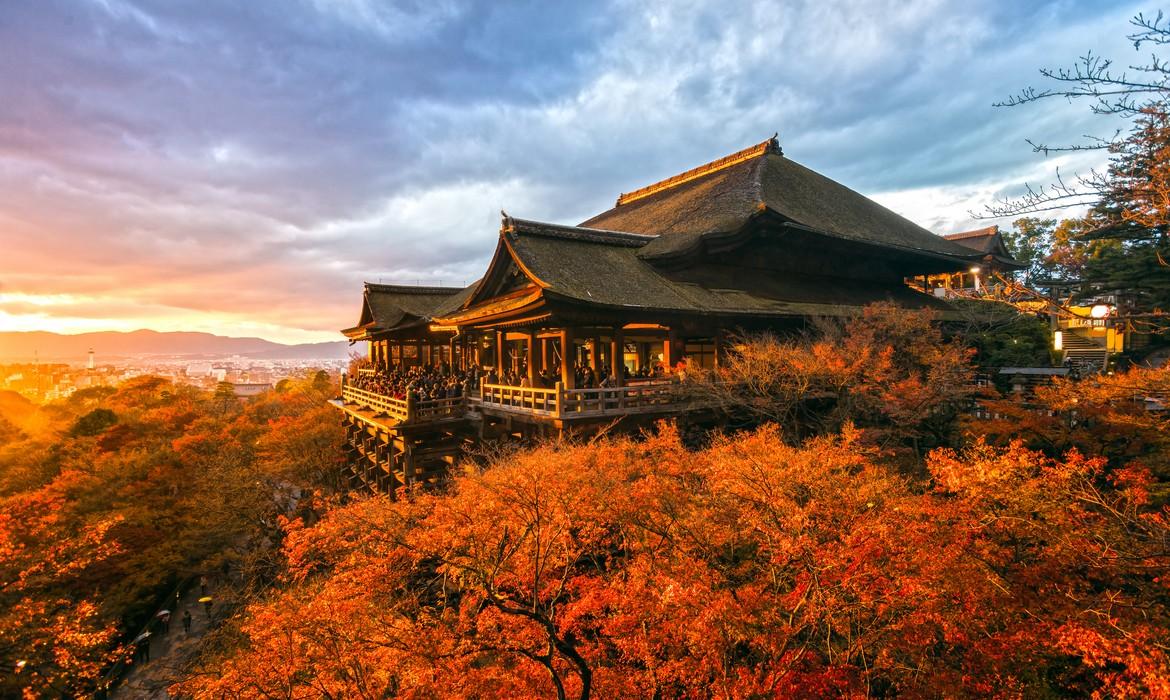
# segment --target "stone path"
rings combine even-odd
[[[208,629],[209,620],[204,604],[197,602],[202,595],[199,585],[193,585],[172,612],[168,631],[163,631],[161,624],[155,623],[150,641],[150,661],[137,660],[123,682],[111,692],[110,700],[161,700],[169,698],[167,687],[178,679],[182,668],[197,649],[201,639]],[[190,610],[192,617],[192,627],[190,633],[184,633],[182,619],[184,609]],[[209,591],[209,595],[214,595],[214,591]]]

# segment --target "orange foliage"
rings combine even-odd
[[[750,337],[728,355],[719,371],[700,376],[696,391],[732,415],[745,414],[750,419],[778,422],[793,441],[811,435],[834,434],[848,423],[857,426],[869,441],[887,448],[921,448],[949,443],[959,413],[967,409],[976,390],[970,358],[973,352],[959,343],[944,340],[931,311],[910,311],[886,303],[867,306],[860,317],[843,322],[826,320],[805,337],[783,339],[767,334]]]
[[[1057,379],[1050,385],[1036,388],[1034,399],[1026,405],[1012,399],[985,401],[987,409],[997,416],[994,420],[970,420],[966,426],[970,432],[983,436],[993,444],[1005,445],[1014,440],[1021,440],[1028,446],[1056,456],[1074,448],[1084,453],[1105,457],[1113,469],[1132,464],[1150,468],[1162,482],[1170,482],[1170,410],[1147,410],[1147,399],[1170,400],[1170,366],[1161,369],[1133,368],[1126,372],[1093,376],[1077,381]]]
[[[933,487],[924,489],[889,470],[848,425],[844,433],[792,448],[773,427],[688,452],[670,427],[643,441],[612,440],[585,447],[549,446],[507,457],[490,469],[460,475],[446,494],[414,493],[400,501],[372,497],[335,510],[314,527],[288,523],[286,587],[249,608],[238,624],[245,643],[175,690],[196,697],[660,697],[1019,696],[1046,692],[1114,697],[1170,697],[1167,611],[1170,521],[1148,501],[1149,475],[1137,468],[1103,479],[1103,462],[1074,453],[1055,460],[1017,444],[935,452],[928,461]]]
[[[323,403],[326,394],[310,382],[288,382],[285,389],[221,411],[209,394],[151,376],[128,381],[115,389],[87,390],[64,401],[35,409],[38,413],[22,423],[23,431],[0,450],[0,696],[77,697],[89,695],[112,661],[128,651],[121,645],[143,627],[178,580],[196,573],[222,569],[222,562],[239,551],[257,550],[277,535],[276,516],[293,510],[289,494],[319,487],[325,452],[335,460],[341,436],[338,420]],[[274,441],[290,441],[298,451],[271,458],[267,446]],[[216,591],[221,602],[229,602],[227,589]]]

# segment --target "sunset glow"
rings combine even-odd
[[[354,321],[353,290],[362,281],[462,286],[480,274],[492,247],[500,209],[536,219],[573,223],[609,205],[614,192],[622,192],[779,129],[786,152],[939,233],[974,227],[970,214],[995,196],[1049,176],[1056,164],[1020,147],[1038,128],[1032,113],[993,109],[991,102],[1032,79],[1035,68],[1064,47],[1091,43],[1101,52],[1126,47],[1122,37],[1100,37],[1099,26],[1123,24],[1138,5],[1084,3],[1057,12],[1010,3],[833,6],[765,3],[742,13],[719,12],[717,2],[684,18],[652,3],[620,10],[592,4],[566,14],[554,8],[422,4],[409,11],[378,3],[249,3],[247,11],[226,7],[187,8],[128,0],[97,2],[7,3],[0,27],[0,183],[0,330],[199,330],[291,341],[339,339],[336,330]],[[1071,106],[1046,112],[1072,138],[1092,131],[1092,116]],[[1102,163],[1098,153],[1062,159],[1065,173]]]

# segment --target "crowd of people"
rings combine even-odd
[[[498,375],[493,367],[485,377],[485,383],[512,386],[552,389],[562,379],[559,364],[545,369],[535,375],[535,380],[530,382],[526,365],[522,363],[516,372],[508,368],[502,375]],[[587,365],[575,365],[574,370],[575,387],[581,389],[619,386],[615,376],[611,374],[608,367],[602,367],[596,370]],[[660,362],[652,368],[644,367],[632,373],[626,366],[621,367],[623,385],[633,380],[663,378],[667,376]]]
[[[458,370],[445,363],[431,366],[396,367],[374,372],[360,372],[350,380],[355,387],[405,401],[408,395],[419,401],[458,397],[478,389],[480,378],[479,369]]]
[[[404,401],[408,395],[419,401],[456,397],[477,391],[481,380],[484,384],[552,389],[561,379],[560,366],[555,364],[536,374],[534,382],[529,380],[526,364],[521,363],[516,369],[508,368],[500,375],[494,367],[484,372],[478,368],[463,370],[452,368],[447,362],[436,365],[424,366],[394,367],[388,370],[380,369],[373,372],[360,372],[350,380],[353,386]],[[587,365],[575,365],[575,388],[615,387],[619,384],[606,366],[596,370]],[[633,372],[622,366],[622,385],[634,380],[650,380],[669,376],[659,362],[653,367],[645,367]]]

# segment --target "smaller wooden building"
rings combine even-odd
[[[1021,270],[1027,267],[1015,259],[1009,251],[997,225],[983,228],[943,235],[944,239],[974,251],[978,256],[968,268],[955,271],[926,276],[925,289],[938,297],[944,297],[953,292],[972,294],[982,294],[992,290],[997,283],[996,276]]]

